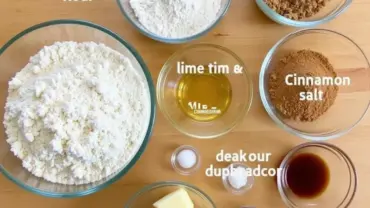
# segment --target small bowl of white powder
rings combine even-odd
[[[182,175],[190,175],[196,172],[199,168],[201,163],[201,159],[200,154],[194,147],[187,145],[183,145],[179,147],[173,152],[173,153],[171,157],[171,164],[175,171]]]
[[[229,171],[225,171],[223,172],[228,172],[230,174],[224,174],[222,177],[223,184],[227,191],[233,194],[237,195],[241,195],[245,193],[253,187],[254,183],[254,176],[250,174],[250,168],[246,165],[239,163],[232,163],[234,164],[230,164],[226,169]]]
[[[204,35],[210,31],[222,18],[226,13],[232,0],[157,0],[153,1],[143,0],[117,0],[119,6],[122,12],[129,22],[143,34],[157,41],[168,43],[182,43],[191,41]]]
[[[100,26],[88,22],[73,20],[56,20],[36,25],[18,34],[0,49],[0,99],[2,107],[0,113],[3,118],[4,128],[0,127],[0,172],[19,186],[34,193],[49,197],[77,197],[94,193],[111,184],[127,173],[138,160],[145,149],[152,131],[155,114],[155,95],[153,82],[149,71],[138,53],[126,42],[114,33]]]

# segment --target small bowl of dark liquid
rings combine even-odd
[[[281,171],[278,177],[278,187],[281,196],[286,205],[290,208],[344,208],[349,206],[355,194],[357,186],[357,177],[355,168],[352,162],[345,152],[333,145],[317,142],[310,142],[298,146],[292,149],[285,157],[280,165]]]

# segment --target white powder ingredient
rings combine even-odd
[[[191,168],[195,165],[197,161],[197,157],[194,151],[187,149],[180,151],[177,156],[177,161],[181,167],[187,169]]]
[[[53,45],[44,47],[39,53],[30,58],[30,62],[9,82],[9,93],[5,108],[4,124],[8,138],[7,142],[11,145],[11,151],[22,160],[23,167],[35,175],[51,182],[65,184],[84,184],[94,182],[111,175],[127,165],[142,143],[148,122],[149,108],[148,92],[142,80],[131,64],[130,60],[121,54],[103,45],[90,42],[81,43],[71,42],[58,42]]]
[[[246,169],[242,167],[239,166],[239,167],[233,169],[231,173],[228,178],[228,180],[231,186],[236,189],[240,189],[245,186],[247,185],[248,179],[248,173]]]
[[[146,29],[155,34],[167,38],[183,38],[198,34],[210,26],[217,19],[221,6],[222,0],[129,0],[132,8],[138,20]]]

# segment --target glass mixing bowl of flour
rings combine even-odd
[[[259,90],[263,105],[270,117],[283,129],[297,136],[310,140],[321,141],[339,137],[345,134],[354,128],[362,119],[368,110],[370,99],[370,65],[368,60],[361,48],[352,40],[346,36],[334,31],[322,29],[306,29],[289,34],[276,43],[267,54],[262,64],[259,80]],[[318,66],[323,66],[324,63],[312,65],[313,62],[304,62],[303,67],[290,59],[285,59],[291,54],[301,50],[309,50],[319,53],[326,58],[335,74],[335,78],[325,74],[315,74]],[[278,80],[282,80],[279,89],[286,88],[280,96],[275,96],[275,100],[281,100],[280,104],[274,104],[271,92],[277,92],[278,88],[270,87],[273,79]],[[323,86],[336,87],[336,96],[329,97],[325,95],[330,92],[321,90]],[[284,69],[284,73],[288,72],[286,76],[271,77],[273,70],[280,69]],[[314,85],[307,77],[316,77]],[[304,102],[310,105],[309,107],[298,107]],[[309,57],[305,60],[319,60],[314,57]],[[297,102],[285,102],[284,99],[289,100],[297,100]],[[298,68],[303,70],[301,71],[289,72]],[[286,116],[287,113],[293,112],[292,116]],[[285,68],[281,67],[281,63],[285,63]],[[316,117],[317,113],[322,111],[322,114]],[[320,96],[320,91],[326,94]],[[306,61],[303,59],[295,59],[301,61]],[[329,101],[333,104],[328,105]]]
[[[146,36],[155,40],[162,42],[175,44],[188,42],[198,38],[208,33],[213,27],[217,25],[226,13],[231,3],[231,0],[185,0],[176,0],[166,1],[160,0],[156,1],[136,0],[116,0],[122,12],[128,21],[139,31]]]
[[[75,64],[71,61],[70,68],[63,68],[63,70],[72,70],[71,73],[80,73],[81,78],[88,72],[78,67],[81,66],[85,67],[90,66],[90,70],[100,73],[105,76],[109,73],[113,76],[111,72],[104,71],[112,62],[105,62],[106,60],[111,59],[110,55],[114,54],[120,57],[123,62],[121,64],[132,63],[128,65],[119,65],[127,68],[122,68],[121,72],[126,69],[125,76],[131,75],[141,82],[133,84],[137,87],[141,84],[142,94],[146,101],[141,110],[148,113],[139,125],[143,127],[130,144],[124,141],[125,151],[128,153],[121,163],[111,172],[105,162],[101,167],[109,173],[106,177],[98,178],[92,182],[86,181],[82,182],[72,181],[67,181],[66,177],[71,180],[68,174],[73,172],[82,174],[79,177],[92,174],[96,170],[89,165],[90,169],[81,170],[75,169],[78,167],[85,167],[74,164],[69,164],[72,168],[65,174],[65,178],[56,178],[50,177],[45,181],[47,171],[49,176],[53,176],[55,169],[52,165],[46,162],[42,164],[35,162],[41,160],[33,160],[26,162],[30,158],[41,157],[42,154],[46,154],[50,157],[50,151],[58,151],[58,146],[55,137],[51,138],[45,137],[45,140],[41,141],[39,137],[30,138],[28,134],[23,132],[23,130],[13,131],[19,133],[13,134],[5,133],[5,129],[10,129],[7,116],[9,106],[0,108],[0,113],[5,125],[0,125],[0,170],[3,175],[21,187],[34,193],[49,197],[56,197],[63,198],[84,196],[98,191],[112,184],[128,172],[139,159],[146,147],[152,131],[155,115],[155,96],[154,87],[150,73],[139,54],[125,41],[114,33],[102,27],[88,22],[73,20],[56,20],[36,25],[20,33],[14,37],[0,49],[0,62],[1,106],[5,106],[6,100],[8,96],[8,83],[13,77],[23,73],[23,69],[26,65],[39,61],[34,55],[42,49],[44,52],[53,49],[52,47],[43,48],[54,44],[56,42],[62,42],[69,41],[71,47],[76,43],[81,43],[79,50],[90,51],[85,52],[86,56],[97,56],[90,59],[87,57],[91,65],[83,65],[86,57],[81,59],[81,65]],[[69,57],[80,57],[80,54],[60,46],[59,51],[49,54],[53,62],[61,63],[69,54]],[[30,146],[33,139],[36,141],[47,142],[49,138],[51,150],[46,149],[44,153],[36,155],[37,149],[32,151],[26,147]],[[107,137],[99,137],[100,141],[92,151],[91,161],[83,163],[90,164],[96,164],[93,160],[105,156],[99,152],[100,146],[106,146]],[[94,78],[86,79],[85,86],[89,85],[92,88],[100,85],[100,90],[104,90],[104,87],[113,82],[118,83],[123,83],[126,81],[120,79],[116,80],[108,79],[106,81],[98,80],[98,85],[94,85]],[[111,128],[98,125],[106,125],[102,122],[89,129],[84,127],[82,130],[88,134],[98,131],[106,129]],[[69,143],[60,143],[59,147],[64,148],[75,140],[80,140],[88,137],[73,137],[72,132],[69,137]],[[121,142],[127,137],[121,130],[116,131],[120,136],[114,141]],[[49,64],[45,57],[48,56],[46,52],[42,57],[40,64],[42,70],[47,70],[41,66]],[[112,94],[112,88],[105,88],[109,91],[101,91],[101,98],[107,98],[106,96]],[[88,157],[87,153],[83,154],[79,149],[68,149],[68,151],[75,151],[81,155],[75,157]],[[113,50],[102,50],[103,56],[93,49],[101,49],[104,45]],[[124,117],[119,115],[128,115],[119,113],[130,111],[131,108],[126,108],[130,110],[119,111],[115,111],[115,117]],[[73,99],[66,102],[64,107],[69,106],[77,100]],[[26,157],[22,156],[23,162],[15,156],[14,151],[19,155],[26,154]],[[16,136],[14,135],[23,135],[17,137],[16,144],[8,139]],[[61,157],[69,153],[65,148],[60,153]],[[33,73],[38,73],[38,67],[33,67]],[[113,151],[122,148],[108,147],[114,149],[107,149]],[[43,95],[53,95],[44,90]],[[128,91],[126,95],[133,95],[133,91]],[[59,162],[53,159],[58,166],[63,166]],[[96,63],[101,63],[100,67],[94,67]],[[39,144],[41,148],[49,143]],[[63,55],[62,58],[58,60],[57,55]],[[59,77],[62,77],[64,72],[59,72]],[[21,93],[27,94],[29,90],[25,90]],[[55,77],[51,72],[49,78]],[[28,154],[24,152],[25,149],[32,154]],[[15,83],[13,79],[9,86]],[[101,61],[95,63],[93,59]],[[74,96],[71,90],[69,94]],[[81,148],[87,151],[87,148],[83,147]],[[49,111],[45,116],[52,113]],[[99,175],[105,174],[100,171]],[[37,178],[35,175],[43,176]],[[107,52],[105,57],[103,52]],[[44,80],[49,80],[46,76]],[[58,96],[58,93],[54,94],[54,96]],[[108,105],[105,109],[110,109]],[[18,123],[13,123],[15,127]],[[37,136],[37,132],[32,133]],[[49,89],[50,84],[45,90]],[[64,184],[59,181],[67,182]],[[44,75],[42,71],[40,76]],[[125,93],[120,90],[119,93]],[[107,126],[115,125],[104,122],[110,124]],[[101,78],[97,73],[97,77]]]

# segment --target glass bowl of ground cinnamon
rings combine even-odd
[[[348,132],[362,120],[369,106],[370,96],[370,65],[366,56],[359,46],[349,38],[335,31],[320,29],[306,29],[289,34],[274,45],[267,55],[262,65],[259,80],[259,89],[263,105],[269,115],[280,127],[293,134],[309,140],[321,141],[338,137]]]
[[[312,27],[330,21],[339,15],[343,12],[349,7],[353,0],[256,0],[256,2],[261,11],[271,19],[279,24],[296,27]]]

